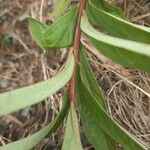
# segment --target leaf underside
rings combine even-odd
[[[1,147],[0,146],[0,150],[29,150],[39,143],[47,134],[51,134],[53,132],[57,130],[57,129],[63,121],[65,117],[68,112],[68,107],[69,107],[67,98],[67,94],[66,94],[63,100],[63,105],[61,110],[57,116],[57,117],[53,119],[53,121],[39,131],[25,138],[9,144],[5,145]]]
[[[71,103],[70,110],[68,115],[66,127],[64,140],[63,143],[62,150],[83,150],[80,139],[79,127],[78,122],[77,116],[75,108],[74,103]]]
[[[128,67],[140,69],[147,72],[150,72],[150,45],[138,42],[122,39],[115,37],[99,32],[91,26],[87,19],[86,15],[84,14],[82,17],[81,24],[81,28],[83,32],[84,32],[90,37],[93,44],[102,54],[118,63]]]
[[[101,29],[103,29],[103,31],[108,32],[108,33],[120,38],[136,41],[142,43],[150,44],[150,28],[145,27],[143,26],[134,24],[126,20],[124,16],[123,18],[123,13],[119,12],[119,11],[116,7],[114,10],[114,7],[108,4],[106,1],[102,0],[103,1],[95,0],[88,0],[86,10],[88,18]]]
[[[74,64],[74,58],[72,53],[69,55],[64,68],[54,77],[45,81],[29,86],[15,90],[8,92],[0,94],[0,116],[13,112],[26,107],[37,103],[41,101],[47,97],[55,93],[59,90],[65,85],[67,84],[71,77],[73,72]]]

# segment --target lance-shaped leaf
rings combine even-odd
[[[66,10],[71,2],[71,0],[56,0],[53,14],[54,14],[54,19],[56,19],[60,17]]]
[[[81,25],[81,29],[91,38],[92,42],[97,49],[104,55],[109,58],[119,63],[129,67],[133,67],[139,69],[149,72],[150,72],[150,45],[148,44],[141,43],[118,38],[103,34],[104,33],[99,32],[92,27],[89,23],[85,14],[82,16]]]
[[[118,7],[114,6],[110,4],[106,1],[105,0],[97,1],[96,0],[92,1],[88,0],[86,4],[87,4],[87,7],[85,8],[89,9],[89,7],[92,7],[88,5],[98,4],[98,9],[103,10],[101,11],[106,11],[106,12],[116,16],[117,17],[127,20],[127,19],[124,15],[123,11]],[[94,19],[96,18],[91,19],[93,18],[89,18],[95,23],[98,22]],[[89,11],[90,10],[87,10],[87,14]]]
[[[85,133],[89,141],[93,146],[95,149],[96,150],[100,149],[105,150],[116,150],[116,142],[115,142],[96,124],[89,124],[89,120],[88,122],[87,118],[82,117],[82,119],[84,123]],[[90,89],[93,94],[96,98],[98,103],[106,110],[105,103],[104,105],[104,100],[101,93],[100,89],[97,83],[92,71],[87,59],[85,51],[85,49],[82,45],[80,52],[80,74],[82,77],[84,83],[88,89]],[[80,103],[79,106],[80,108]],[[92,134],[93,133],[95,134]]]
[[[54,118],[52,122],[50,123],[45,127],[39,131],[25,138],[9,144],[5,145],[1,147],[0,146],[0,150],[30,150],[32,148],[42,140],[46,135],[50,134],[56,130],[60,125],[64,119],[68,111],[68,108],[67,95],[66,95],[63,100],[63,105],[61,110],[57,116],[58,117]]]
[[[74,103],[71,103],[70,110],[68,115],[66,127],[64,140],[63,143],[62,150],[83,150],[80,139],[79,127],[78,122],[77,116],[75,108]]]
[[[82,45],[81,44],[79,56],[80,56],[80,73],[82,77],[83,81],[87,87],[91,90],[96,98],[99,99],[99,102],[104,109],[106,109],[105,103],[101,93],[101,90],[95,78],[92,70],[88,62],[86,54],[85,47]]]
[[[77,83],[78,85],[76,89],[77,96],[77,100],[79,107],[81,118],[83,120],[83,124],[88,124],[90,125],[92,129],[94,125],[101,129],[110,137],[117,142],[122,145],[125,150],[148,150],[148,149],[145,145],[140,142],[129,133],[116,122],[112,119],[94,96],[94,95],[83,82],[83,79],[80,78],[82,78],[79,74],[78,76]],[[96,134],[96,130],[95,132],[91,132],[90,134]],[[99,139],[95,138],[94,140],[98,142]],[[100,147],[96,149],[103,149]]]
[[[76,7],[74,8],[66,14],[59,18],[51,25],[47,28],[43,34],[43,37],[47,44],[49,48],[59,48],[71,46],[73,42],[74,32],[76,23],[78,8]]]
[[[43,32],[46,30],[47,26],[47,25],[33,18],[29,18],[29,28],[32,38],[36,43],[36,44],[42,48],[42,49],[46,49],[46,47],[47,47],[45,42],[42,36]]]
[[[8,92],[0,94],[0,116],[3,115],[13,112],[26,107],[37,103],[41,101],[45,98],[52,94],[53,94],[63,87],[70,79],[72,75],[74,66],[74,58],[72,53],[70,53],[64,68],[54,77],[45,81],[39,83],[26,87]]]
[[[112,7],[112,11],[110,11],[110,7],[112,6],[107,7],[107,2],[95,0],[88,0],[87,7],[87,14],[90,20],[91,20],[98,26],[105,31],[106,31],[115,36],[122,38],[145,43],[150,44],[150,28],[144,27],[145,26],[136,25],[124,19],[117,16],[115,12],[119,13],[113,9],[113,5]],[[113,12],[114,10],[114,14]]]

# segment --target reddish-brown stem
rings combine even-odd
[[[76,97],[75,99],[75,87],[76,71],[76,67],[78,63],[78,56],[80,45],[80,39],[81,33],[80,24],[82,13],[84,9],[85,5],[85,0],[80,0],[79,3],[79,9],[77,21],[75,33],[74,38],[73,50],[75,61],[75,67],[74,72],[71,79],[69,83],[69,99],[70,103],[75,101]]]

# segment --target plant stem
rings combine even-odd
[[[73,102],[75,102],[76,97],[75,96],[75,88],[76,72],[76,68],[78,67],[76,67],[78,63],[78,56],[80,45],[81,30],[80,27],[81,18],[85,5],[85,0],[80,0],[79,3],[79,9],[77,21],[75,33],[74,38],[73,50],[75,61],[75,67],[74,72],[71,79],[69,83],[69,99],[70,103]]]

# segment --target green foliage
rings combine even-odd
[[[136,41],[138,42],[150,44],[150,30],[149,28],[138,25],[136,25],[120,17],[124,15],[117,15],[120,14],[118,10],[112,8],[111,10],[109,5],[109,7],[108,7],[106,2],[100,2],[97,0],[88,0],[87,7],[87,12],[89,19],[93,21],[97,26],[111,34],[120,38]]]
[[[78,82],[76,88],[77,90],[77,100],[78,106],[81,116],[85,130],[85,133],[89,141],[93,146],[96,149],[100,148],[106,150],[116,150],[116,143],[100,128],[99,128],[98,124],[97,124],[93,121],[92,123],[89,117],[88,120],[84,114],[82,107],[82,105],[80,105],[80,98],[81,98],[78,92],[78,90],[80,90],[78,86],[79,86]],[[80,64],[79,69],[78,71],[82,79],[82,81],[88,88],[92,93],[97,100],[97,101],[106,111],[106,108],[103,97],[100,91],[102,89],[100,89],[98,84],[91,69],[86,56],[85,48],[82,46],[81,45],[80,54]],[[83,113],[83,116],[82,114]]]
[[[39,131],[23,139],[19,140],[15,142],[13,142],[2,147],[0,147],[1,150],[28,150],[32,148],[42,140],[47,134],[51,134],[53,132],[57,130],[57,129],[60,125],[64,119],[66,115],[68,112],[69,105],[68,104],[67,97],[67,93],[64,97],[63,101],[63,105],[61,110],[57,116],[58,117],[54,118],[52,122],[50,123],[45,127]]]
[[[54,13],[53,12],[54,16],[54,19],[56,19],[60,17],[66,10],[71,2],[71,0],[56,0],[55,4]]]
[[[98,100],[94,97],[92,93],[86,86],[82,81],[81,77],[78,77],[78,82],[77,80],[78,88],[77,92],[79,107],[81,116],[84,123],[88,124],[89,128],[92,128],[95,124],[101,129],[110,137],[114,140],[122,145],[125,149],[126,150],[147,150],[149,149],[138,141],[132,136],[110,117],[107,113],[101,106],[98,102]],[[90,132],[90,134],[96,134],[97,131],[93,132]],[[96,138],[92,140],[96,140],[98,142],[97,140],[99,139]],[[96,149],[99,149],[99,147],[96,147]]]
[[[107,138],[110,137],[118,143],[120,143],[125,149],[126,150],[139,150],[143,149],[145,150],[147,149],[144,145],[140,144],[137,140],[126,131],[110,117],[106,111],[103,107],[103,105],[101,105],[100,100],[102,101],[103,100],[102,96],[97,97],[95,94],[96,84],[94,89],[90,89],[86,82],[84,82],[86,77],[90,76],[91,77],[94,75],[86,74],[83,77],[82,71],[79,71],[81,73],[78,75],[77,84],[77,100],[82,120],[83,120],[83,124],[85,125],[85,129],[87,129],[88,135],[93,137],[92,141],[93,140],[97,142],[95,145],[95,149],[99,149],[100,145],[98,145],[100,141],[102,149],[116,149],[114,143],[113,145],[113,141],[108,143],[107,142]],[[82,57],[79,57],[84,60],[84,65],[88,66],[88,64],[85,59],[84,52],[81,51]],[[100,138],[99,133],[98,134],[99,130],[106,134]],[[88,79],[89,85],[93,85],[94,83],[89,80]],[[98,142],[99,137],[100,139]],[[83,69],[82,66],[81,69]],[[82,63],[81,66],[83,65]],[[86,69],[88,68],[83,68]],[[94,81],[94,76],[93,79]],[[80,66],[79,69],[80,70]]]
[[[59,90],[69,81],[71,77],[73,72],[74,60],[73,56],[74,55],[70,54],[64,68],[54,77],[45,81],[26,87],[8,92],[1,94],[0,95],[0,106],[2,106],[0,109],[0,116],[3,115],[16,111],[19,109],[24,108],[31,105],[35,104],[41,101],[45,98],[52,94],[56,93]]]
[[[89,65],[86,55],[86,50],[82,44],[80,47],[80,61],[78,66],[74,67],[75,64],[73,55],[70,48],[69,55],[64,66],[56,76],[52,78],[37,84],[12,91],[0,94],[0,116],[7,114],[37,103],[41,101],[45,98],[61,89],[65,85],[66,85],[72,76],[74,68],[77,68],[76,92],[77,106],[85,131],[85,133],[89,141],[96,150],[102,149],[103,150],[116,150],[117,143],[118,144],[122,145],[125,150],[146,150],[148,149],[146,145],[139,141],[115,121],[110,116],[105,105],[105,101],[100,88]],[[100,1],[96,0],[87,0],[87,4],[81,20],[81,28],[99,52],[118,63],[128,67],[140,69],[146,72],[150,72],[150,30],[149,28],[133,24],[126,19],[120,9],[112,6],[103,0]],[[74,35],[76,24],[78,11],[78,7],[74,7],[67,13],[63,15],[70,3],[70,0],[58,0],[55,6],[54,16],[56,20],[49,26],[46,25],[33,18],[29,18],[29,27],[33,40],[44,50],[68,47],[73,46]],[[63,121],[68,111],[68,107],[67,98],[65,98],[63,107],[58,115],[49,125],[32,135],[20,140],[1,147],[2,150],[23,150],[30,149],[37,144],[49,133],[51,133],[56,130]],[[69,112],[67,119],[65,135],[63,143],[62,150],[72,150],[76,149],[81,150],[83,149],[81,143],[80,138],[78,121],[76,111],[75,103],[71,101]],[[92,26],[93,24],[97,27],[103,30],[103,33],[98,31]],[[104,33],[109,33],[109,35]]]
[[[70,109],[67,120],[65,135],[63,144],[62,149],[63,150],[83,150],[80,140],[79,128],[77,116],[74,104],[72,103],[70,107]]]
[[[39,21],[33,18],[29,18],[29,25],[30,29],[29,27],[30,31],[31,35],[32,35],[32,39],[43,49],[44,49],[48,46],[46,46],[46,42],[45,41],[42,37],[43,32],[46,30],[47,26],[46,24],[42,23]]]
[[[150,72],[150,49],[150,45],[133,41],[126,40],[108,35],[99,32],[92,27],[89,23],[85,14],[84,14],[81,21],[81,28],[90,38],[91,36],[91,40],[94,45],[102,54],[111,59],[119,63],[129,67],[134,67],[145,71]]]
[[[42,48],[47,50],[50,49],[61,48],[71,46],[73,42],[74,31],[77,17],[77,13],[78,9],[77,7],[73,8],[73,9],[63,16],[62,16],[59,18],[53,23],[49,26],[47,26],[44,24],[40,22],[35,19],[29,19],[29,27],[33,40],[35,40],[38,45]]]
[[[59,48],[71,46],[73,42],[73,39],[75,27],[77,16],[77,12],[78,8],[76,7],[74,8],[66,14],[63,16],[59,18],[50,26],[44,31],[43,36],[43,37],[47,44],[49,48]]]

